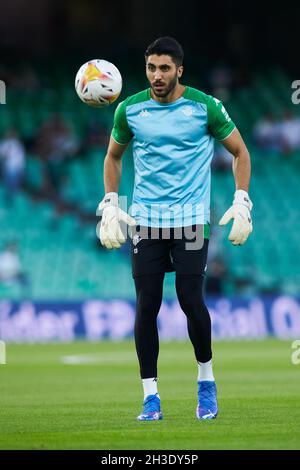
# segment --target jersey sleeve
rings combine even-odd
[[[218,140],[223,140],[227,138],[232,132],[236,127],[230,117],[221,101],[216,98],[209,96],[207,107],[208,117],[208,127],[211,134]]]
[[[116,109],[114,116],[114,125],[111,134],[113,138],[117,143],[125,145],[125,144],[129,143],[133,136],[133,134],[128,124],[126,114],[126,100],[121,102]]]

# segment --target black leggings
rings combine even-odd
[[[159,341],[157,325],[157,318],[162,300],[164,273],[140,276],[135,278],[135,283],[137,298],[137,307],[134,331],[136,348],[139,361],[141,378],[146,378],[157,377],[157,362],[159,351]],[[209,313],[203,299],[203,281],[204,277],[201,275],[180,275],[176,274],[176,291],[180,305],[187,318],[188,334],[193,345],[196,359],[200,362],[207,362],[212,358],[211,343],[211,322]]]

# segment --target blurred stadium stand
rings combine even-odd
[[[0,242],[1,250],[8,242],[17,242],[22,269],[26,274],[27,283],[10,282],[0,283],[0,297],[19,300],[27,297],[36,300],[80,300],[94,297],[103,298],[134,298],[128,246],[124,246],[120,251],[104,251],[96,237],[95,230],[96,224],[95,209],[104,192],[102,173],[105,148],[113,118],[113,107],[102,110],[96,110],[80,103],[63,70],[55,69],[60,78],[59,85],[55,91],[45,88],[38,92],[14,89],[9,91],[6,106],[0,106],[0,140],[4,135],[6,130],[15,126],[27,148],[25,181],[23,189],[16,193],[12,204],[7,204],[4,186],[0,186],[0,217],[1,221]],[[212,256],[221,256],[227,270],[222,289],[225,294],[289,293],[299,295],[300,275],[299,266],[300,262],[299,231],[300,226],[299,209],[300,187],[299,183],[300,151],[291,152],[288,156],[278,152],[266,152],[258,148],[253,141],[251,133],[255,125],[264,114],[271,113],[278,119],[286,108],[291,108],[291,81],[281,70],[272,69],[256,75],[250,85],[233,90],[229,100],[225,104],[232,118],[237,124],[251,151],[253,166],[253,176],[250,192],[254,205],[253,217],[254,233],[245,246],[240,248],[233,247],[227,240],[228,230],[219,228],[215,224],[230,204],[235,186],[231,171],[214,171],[212,181]],[[39,128],[54,113],[59,113],[71,129],[72,133],[82,143],[79,153],[66,161],[66,178],[62,184],[62,196],[65,206],[63,210],[58,210],[53,201],[41,196],[44,174],[44,162],[36,153],[34,142]],[[124,158],[120,194],[131,197],[133,181],[133,166],[131,154],[128,150]],[[173,274],[167,274],[165,284],[165,296],[174,299]],[[122,97],[143,87],[132,80],[129,89],[123,92]],[[97,141],[97,133],[103,137]],[[115,272],[119,277],[116,285]]]

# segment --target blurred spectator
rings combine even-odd
[[[44,164],[44,190],[47,196],[53,200],[56,204],[58,209],[62,208],[63,204],[62,195],[62,185],[66,176],[66,162],[69,158],[74,156],[78,150],[78,146],[77,142],[73,136],[68,125],[59,115],[55,115],[43,124],[38,133],[36,145],[36,149]]]
[[[207,265],[209,266],[212,261],[217,257],[222,256],[223,247],[222,236],[222,232],[217,228],[215,229],[217,222],[215,219],[215,215],[213,210],[212,209],[211,216],[211,229],[210,236],[209,249],[207,259]]]
[[[233,71],[233,88],[236,89],[249,87],[251,84],[252,75],[253,71],[249,65],[250,64],[243,63],[239,63],[239,65],[234,68]]]
[[[87,147],[82,150],[86,151],[91,147],[97,147],[102,148],[107,146],[109,140],[110,134],[110,130],[105,126],[101,123],[96,121],[92,121],[88,126],[86,134],[86,146]]]
[[[254,137],[257,144],[262,150],[280,152],[287,154],[300,149],[300,119],[291,110],[287,110],[281,120],[275,120],[272,114],[265,115],[256,125],[254,129]]]
[[[28,284],[27,275],[23,272],[21,263],[18,252],[18,245],[14,242],[8,242],[4,249],[0,254],[0,283],[6,285],[15,284],[15,283],[19,284],[25,288]]]
[[[231,154],[223,145],[216,143],[215,148],[214,156],[212,162],[212,169],[215,171],[219,171],[224,172],[233,170],[232,169],[232,161],[233,157]]]
[[[18,137],[17,132],[13,129],[9,129],[6,133],[3,140],[0,143],[0,158],[3,180],[6,190],[7,203],[9,203],[13,200],[13,196],[20,188],[23,182],[25,165],[25,152],[23,144]]]
[[[267,114],[255,125],[253,134],[256,142],[259,147],[264,150],[269,151],[280,151],[279,138],[279,126],[274,117],[271,113]]]
[[[41,86],[36,73],[30,63],[24,62],[23,64],[19,65],[17,74],[14,69],[12,72],[8,70],[6,76],[6,82],[10,89],[25,91],[33,91],[37,90]]]
[[[293,111],[287,110],[283,118],[279,124],[278,130],[279,136],[280,149],[284,154],[288,154],[296,150],[300,149],[300,119],[295,115]]]
[[[230,93],[232,86],[233,77],[232,76],[232,72],[230,68],[227,64],[220,63],[219,65],[215,66],[212,70],[210,78],[210,86],[212,90],[212,95],[225,102],[230,99]]]
[[[207,294],[220,295],[224,294],[225,289],[224,288],[224,284],[227,273],[227,268],[223,260],[220,256],[218,256],[211,260],[209,265],[205,283],[205,289]]]

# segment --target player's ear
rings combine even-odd
[[[183,72],[183,66],[179,66],[177,69],[177,77],[180,78],[182,76]]]

